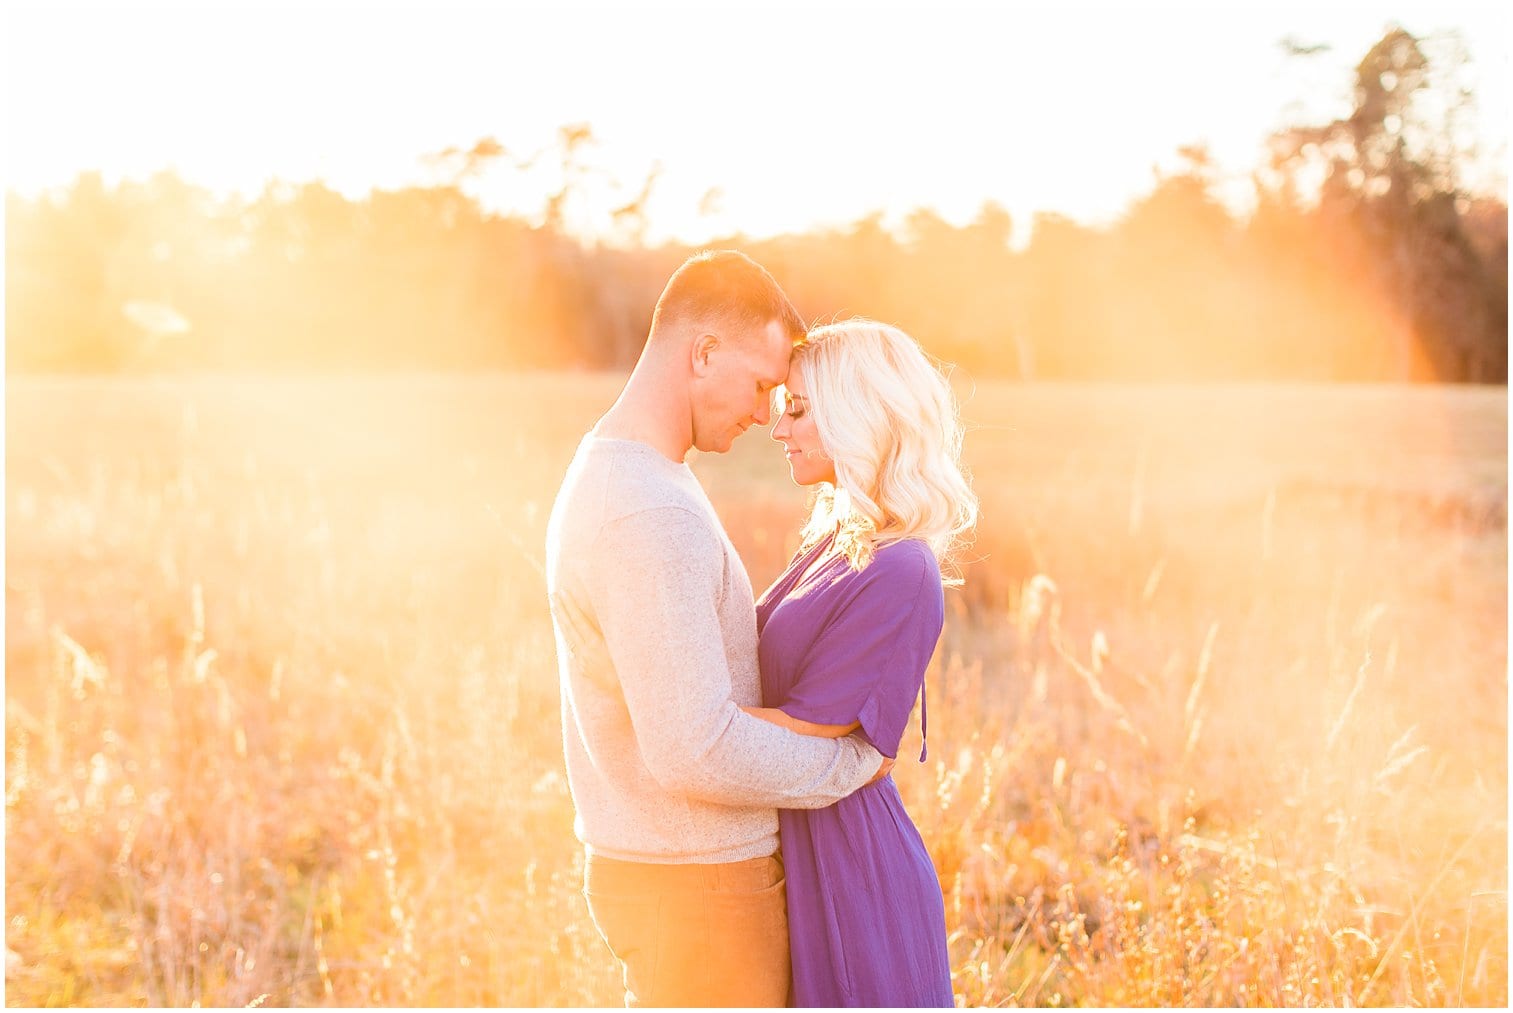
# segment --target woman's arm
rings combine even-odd
[[[859,720],[846,725],[831,725],[814,723],[792,717],[780,709],[774,708],[744,707],[740,708],[747,713],[802,735],[829,738],[840,738],[858,730],[861,726]],[[867,782],[868,786],[889,775],[895,763],[894,759],[885,756],[881,766],[871,780]]]
[[[853,722],[848,725],[828,725],[815,723],[794,718],[778,708],[741,707],[741,709],[749,714],[803,735],[828,738],[840,738],[860,728],[860,721]]]

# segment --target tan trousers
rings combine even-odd
[[[623,969],[626,1007],[782,1007],[787,1004],[790,976],[784,869],[778,856],[714,865],[666,865],[631,863],[591,855],[587,861],[584,890],[591,917]]]

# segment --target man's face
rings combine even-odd
[[[748,325],[733,325],[716,335],[718,343],[709,356],[706,374],[696,378],[693,399],[693,446],[700,451],[722,453],[730,449],[735,439],[753,425],[762,426],[769,422],[771,391],[786,380],[792,345],[789,336],[778,321],[774,320],[759,328]]]

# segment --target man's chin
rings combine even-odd
[[[696,450],[706,453],[725,453],[730,451],[737,436],[743,431],[737,430],[733,433],[728,433],[709,442],[702,444],[696,440],[694,445]]]

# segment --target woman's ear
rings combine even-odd
[[[712,368],[711,362],[713,353],[720,346],[720,340],[718,336],[707,332],[698,335],[691,344],[691,364],[694,375],[702,377],[708,374]]]

